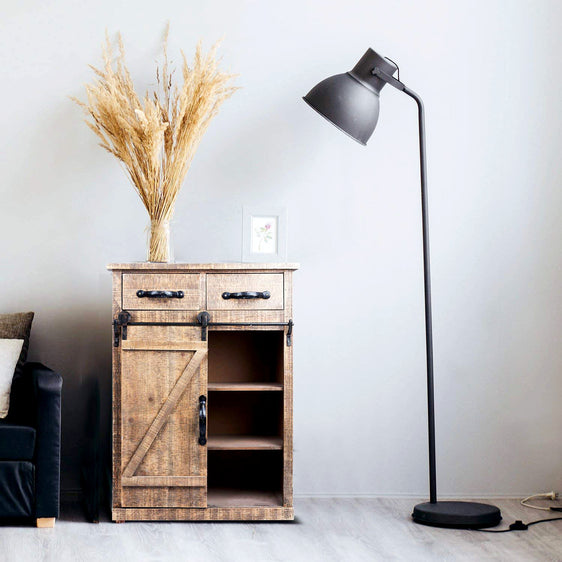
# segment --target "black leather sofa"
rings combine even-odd
[[[60,482],[61,404],[62,377],[56,373],[39,363],[26,363],[21,374],[16,374],[12,383],[9,412],[6,418],[0,420],[0,520],[20,518],[35,519],[38,527],[52,527],[59,514]]]

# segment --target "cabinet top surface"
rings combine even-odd
[[[131,263],[113,263],[106,266],[108,270],[178,270],[211,271],[218,270],[233,271],[256,270],[296,270],[300,267],[298,263],[238,263],[234,262],[230,263],[166,263],[144,262],[133,262]]]

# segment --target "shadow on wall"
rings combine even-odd
[[[63,377],[62,412],[62,430],[61,489],[64,494],[76,496],[82,488],[80,475],[95,453],[92,439],[97,438],[99,443],[95,448],[100,452],[101,465],[106,465],[109,461],[104,443],[110,442],[111,428],[111,317],[110,310],[100,318],[97,307],[93,305],[87,309],[81,308],[79,314],[63,311],[58,314],[51,309],[39,306],[36,315],[37,323],[34,327],[30,349],[31,360],[39,360],[60,373]]]
[[[111,468],[110,464],[111,448],[109,439],[101,440],[100,429],[100,380],[96,377],[90,377],[84,385],[84,397],[86,401],[86,411],[84,433],[86,441],[81,460],[81,486],[85,513],[88,521],[96,523],[100,521],[100,508],[105,510],[110,508],[111,476]]]

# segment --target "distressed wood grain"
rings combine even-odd
[[[113,277],[112,311],[114,319],[123,308],[130,313],[132,322],[147,322],[149,326],[129,325],[127,337],[113,353],[113,519],[117,521],[267,521],[293,520],[293,372],[292,347],[286,345],[287,328],[282,326],[258,326],[251,323],[285,323],[292,318],[292,274],[298,264],[110,264]],[[198,398],[212,391],[208,401],[208,442],[204,447],[198,444]],[[174,326],[169,323],[197,323],[197,313],[208,308],[212,322],[235,323],[239,326],[211,326],[204,342],[200,326]],[[184,290],[184,299],[140,299],[135,295],[137,290]],[[222,299],[222,292],[259,291],[270,290],[271,299],[232,301]],[[213,364],[218,378],[208,386],[209,353],[217,354]],[[222,333],[212,348],[207,347],[216,333]],[[212,467],[213,481],[209,481],[208,461]],[[215,427],[227,432],[213,434],[210,428]]]

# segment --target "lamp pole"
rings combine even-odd
[[[425,326],[427,381],[428,433],[429,463],[429,477],[430,503],[437,503],[436,476],[435,426],[434,387],[433,348],[430,261],[429,230],[427,185],[427,167],[425,129],[425,112],[423,102],[420,96],[401,82],[376,66],[372,71],[373,75],[403,92],[416,101],[418,112],[419,149],[420,165],[422,224],[423,248],[424,284]]]

